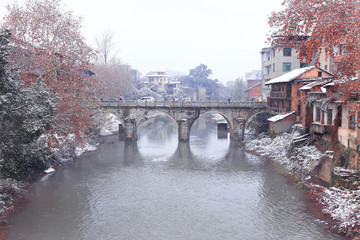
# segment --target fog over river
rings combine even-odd
[[[218,138],[216,122],[210,119],[202,118],[196,121],[192,128],[189,143],[179,143],[177,139],[177,128],[170,119],[161,117],[144,122],[139,129],[139,141],[132,143],[118,141],[118,136],[107,137],[95,152],[85,153],[73,163],[64,165],[51,175],[46,176],[29,188],[29,203],[25,208],[11,218],[11,227],[7,239],[46,240],[71,239],[82,240],[117,239],[192,240],[257,239],[289,239],[310,240],[341,239],[326,230],[306,209],[302,191],[287,183],[285,178],[272,170],[264,159],[242,151],[237,142],[230,142],[229,138]]]

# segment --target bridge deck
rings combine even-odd
[[[112,108],[125,107],[185,107],[183,108],[190,107],[201,108],[205,107],[218,108],[262,108],[266,107],[266,102],[248,101],[233,101],[229,103],[226,101],[207,101],[185,102],[159,101],[150,102],[128,101],[101,101],[100,104],[101,107],[108,107]]]

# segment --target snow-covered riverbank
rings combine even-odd
[[[287,170],[288,173],[297,176],[300,182],[303,182],[313,196],[312,198],[316,203],[319,208],[333,220],[331,228],[343,235],[354,237],[359,236],[360,230],[360,190],[352,190],[333,187],[328,188],[314,183],[314,172],[321,160],[327,154],[321,152],[314,146],[305,146],[296,148],[289,154],[293,140],[301,135],[296,130],[291,133],[286,133],[279,135],[274,138],[264,135],[256,139],[245,142],[245,149],[256,153],[280,165]]]
[[[7,217],[16,210],[16,206],[21,207],[21,202],[25,199],[27,183],[18,182],[11,179],[0,179],[0,239],[5,239],[7,228],[9,223]],[[83,143],[79,144],[75,143],[74,135],[70,135],[66,137],[58,139],[62,146],[56,149],[52,149],[53,154],[52,157],[52,164],[48,169],[43,172],[43,177],[54,172],[58,166],[73,160],[86,152],[95,151],[99,143],[91,137],[85,138]],[[119,122],[113,114],[107,113],[97,116],[96,122],[98,123],[99,133],[100,136],[106,136],[114,134],[118,131]]]

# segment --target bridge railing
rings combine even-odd
[[[266,102],[250,101],[231,101],[230,103],[226,101],[219,101],[214,100],[210,101],[175,101],[177,102],[171,101],[148,101],[144,102],[136,101],[101,101],[100,106],[103,107],[135,107],[139,106],[144,107],[244,107],[261,108],[266,106]]]

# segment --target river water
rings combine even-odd
[[[22,210],[11,218],[11,227],[7,239],[46,240],[138,239],[172,240],[229,239],[341,239],[330,233],[306,211],[302,191],[287,183],[285,178],[271,170],[264,160],[251,154],[244,153],[238,144],[230,142],[229,138],[218,138],[215,121],[200,118],[192,127],[190,143],[178,143],[176,127],[160,118],[149,122],[139,130],[139,141],[135,143],[118,142],[117,136],[107,138],[96,152],[84,154],[73,163],[62,167],[53,174],[46,176],[29,188],[29,204]]]

